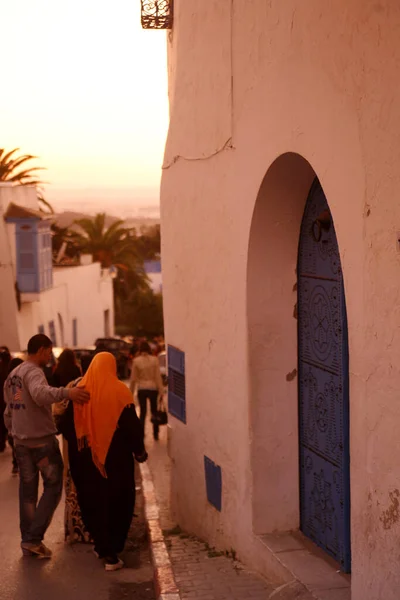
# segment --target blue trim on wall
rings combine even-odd
[[[206,487],[207,498],[209,503],[213,505],[220,513],[222,509],[222,471],[220,466],[214,463],[211,459],[204,455],[204,463]]]
[[[33,218],[31,219],[16,219],[16,256],[17,280],[19,289],[21,293],[39,293],[52,287],[53,282],[52,271],[52,249],[50,223]]]
[[[172,415],[184,423],[186,423],[186,391],[185,368],[185,353],[172,346],[168,346],[167,352],[168,356],[168,408],[171,415]]]
[[[144,261],[144,269],[147,274],[157,273],[161,273],[161,261],[151,260],[148,260]]]

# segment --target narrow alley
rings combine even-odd
[[[53,551],[53,558],[49,561],[22,557],[19,545],[18,514],[18,477],[11,476],[11,454],[8,448],[5,453],[0,454],[0,554],[2,558],[0,566],[0,598],[6,600],[85,600],[94,598],[98,600],[154,600],[152,569],[145,534],[145,525],[142,508],[143,502],[139,489],[135,512],[140,517],[134,518],[124,557],[127,568],[115,573],[105,572],[102,565],[93,554],[91,545],[65,545],[63,539],[63,501],[60,505],[45,540]]]

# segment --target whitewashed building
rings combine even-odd
[[[181,526],[222,549],[235,549],[240,559],[277,580],[300,579],[321,599],[398,600],[400,585],[400,252],[400,3],[396,0],[176,0],[170,4],[174,22],[168,37],[170,124],[164,160],[161,191],[162,243],[165,329],[169,350],[173,509]]]
[[[4,183],[0,185],[0,338],[0,344],[8,346],[12,351],[24,350],[30,337],[38,333],[44,333],[52,339],[54,346],[71,347],[92,345],[97,337],[113,335],[114,328],[112,279],[107,271],[103,271],[99,263],[92,263],[76,266],[53,267],[50,221],[39,209],[35,188]]]

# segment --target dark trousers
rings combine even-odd
[[[33,448],[17,444],[14,447],[20,475],[19,499],[20,503],[20,525],[22,542],[36,544],[41,543],[61,498],[63,483],[63,462],[58,441],[55,437],[49,444]],[[39,473],[42,477],[44,490],[39,502],[38,501]]]
[[[155,416],[157,412],[158,406],[158,390],[151,390],[139,389],[138,392],[138,399],[140,407],[140,422],[142,423],[143,431],[145,428],[145,422],[147,410],[147,399],[151,400],[150,401],[150,406],[152,415]],[[157,439],[159,431],[159,425],[153,422],[153,428],[154,438]]]

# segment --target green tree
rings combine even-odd
[[[0,149],[0,181],[17,183],[21,185],[33,185],[38,187],[38,199],[42,209],[44,208],[47,212],[54,213],[53,208],[44,198],[42,186],[43,182],[38,175],[38,171],[42,171],[44,167],[27,167],[27,163],[38,158],[32,155],[17,155],[20,149],[16,148],[8,152],[4,149]]]
[[[159,258],[161,251],[161,245],[160,226],[158,224],[150,227],[142,228],[141,234],[137,239],[137,246],[138,252],[142,260],[154,260]]]
[[[123,314],[116,318],[116,330],[121,335],[131,335],[152,338],[160,335],[164,335],[163,312],[163,300],[161,294],[154,294],[152,290],[148,289],[147,291],[136,291],[124,305],[124,309]]]
[[[56,224],[58,223],[52,223],[51,227],[52,233],[52,241],[53,259],[56,260],[59,254],[60,250],[64,247],[63,256],[73,259],[79,260],[79,254],[80,254],[78,245],[74,238],[74,233],[67,227],[61,227]]]
[[[75,225],[79,226],[81,231],[72,233],[71,238],[81,253],[91,254],[95,262],[100,262],[103,268],[109,268],[113,266],[117,268],[117,276],[114,282],[114,299],[116,322],[122,322],[124,318],[125,306],[134,293],[146,293],[149,289],[148,280],[144,271],[143,262],[137,250],[137,238],[135,229],[124,227],[124,220],[119,220],[106,227],[106,213],[98,213],[93,220],[89,218],[75,220]]]
[[[136,233],[134,229],[123,227],[124,221],[119,219],[106,228],[106,213],[99,213],[92,219],[86,218],[77,220],[74,222],[83,231],[73,233],[72,236],[82,253],[92,254],[94,262],[100,262],[103,268],[108,268],[113,265],[122,270],[135,269],[139,266],[140,260],[136,247]]]

